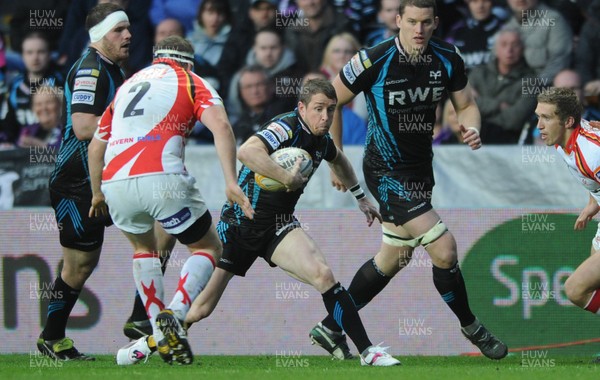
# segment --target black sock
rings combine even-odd
[[[385,288],[391,279],[376,267],[374,257],[366,262],[356,273],[348,289],[349,292],[356,305],[357,310],[361,309],[365,306],[380,292]],[[321,322],[324,326],[333,331],[342,331],[330,314]]]
[[[348,291],[343,288],[339,282],[329,290],[322,294],[324,304],[330,316],[337,322],[338,326],[344,330],[357,347],[358,351],[362,353],[366,349],[372,345],[367,335],[362,322],[358,314],[358,311]]]
[[[433,281],[436,288],[446,303],[458,318],[462,327],[468,326],[474,322],[475,318],[470,309],[464,279],[457,262],[454,266],[448,269],[443,269],[433,266]]]
[[[53,284],[50,301],[48,307],[47,321],[44,329],[42,333],[43,340],[56,340],[64,338],[66,335],[66,325],[71,312],[79,296],[80,291],[72,288],[64,282],[60,274]]]
[[[147,312],[139,294],[137,290],[136,290],[133,309],[130,317],[129,318],[128,322],[134,322],[147,321],[149,318]],[[160,258],[161,262],[161,269],[164,276],[169,258],[170,257],[165,257],[161,256]]]

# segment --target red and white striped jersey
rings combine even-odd
[[[186,173],[184,162],[184,151],[185,139],[191,132],[196,120],[200,120],[204,110],[214,105],[223,106],[222,100],[212,86],[195,74],[185,70],[171,61],[159,58],[150,66],[136,73],[119,88],[113,101],[103,114],[99,122],[99,126],[95,134],[96,138],[108,143],[104,159],[103,181],[111,181],[146,175],[161,173]]]
[[[588,121],[581,119],[580,125],[575,128],[564,149],[557,145],[556,148],[566,162],[571,173],[591,194],[600,205],[600,130],[594,128],[589,125]]]

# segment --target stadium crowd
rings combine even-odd
[[[115,2],[126,9],[131,23],[131,53],[125,68],[126,77],[150,64],[153,46],[168,36],[177,35],[187,38],[195,49],[195,72],[208,81],[223,98],[239,144],[259,129],[260,125],[295,103],[305,74],[320,73],[332,80],[347,61],[363,47],[370,46],[397,35],[396,17],[399,0],[111,0],[53,1],[25,0],[0,4],[0,147],[5,148],[24,147],[22,135],[27,134],[40,143],[55,144],[58,130],[34,127],[41,123],[32,101],[38,87],[54,87],[59,94],[68,70],[90,43],[83,24],[86,13],[99,2]],[[534,110],[535,96],[552,84],[576,89],[580,93],[587,119],[600,119],[600,53],[594,48],[600,44],[600,0],[438,0],[439,25],[434,36],[452,43],[460,49],[482,116],[482,142],[489,144],[538,144]],[[364,97],[358,96],[344,111],[343,119],[359,131],[356,135],[347,134],[346,144],[363,144],[366,133],[367,113]],[[434,144],[456,143],[460,140],[452,130],[452,108],[450,104],[445,111],[441,105],[433,134]],[[212,134],[199,122],[191,135],[192,143],[213,143]],[[565,69],[569,75],[560,80]]]

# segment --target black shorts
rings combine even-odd
[[[371,193],[379,203],[379,210],[384,222],[388,222],[397,225],[402,225],[415,218],[427,212],[433,208],[431,204],[431,196],[434,185],[433,173],[415,174],[374,175],[366,168],[364,168],[365,180],[368,188]]]
[[[55,212],[55,216],[59,231],[60,242],[61,246],[86,252],[92,251],[101,247],[103,243],[105,228],[113,224],[112,220],[109,216],[105,216],[89,218],[88,215],[91,204],[91,199],[87,200],[74,200],[50,189],[50,193],[51,205]]]
[[[216,266],[238,276],[245,276],[247,271],[258,257],[262,257],[271,267],[277,266],[271,262],[271,258],[276,248],[286,235],[293,230],[301,227],[300,222],[297,221],[295,217],[290,216],[292,221],[282,226],[275,224],[266,228],[253,228],[236,225],[231,225],[221,220],[217,226],[218,235],[223,244],[223,251],[222,256]]]

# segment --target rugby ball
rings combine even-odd
[[[307,177],[312,173],[313,167],[313,163],[312,158],[309,153],[302,149],[294,147],[290,147],[277,150],[269,156],[279,165],[290,172],[296,162],[297,158],[301,157],[302,159],[300,170],[302,174]],[[280,182],[257,173],[255,173],[255,183],[262,189],[275,192],[279,191],[283,191],[286,189],[285,185]]]

